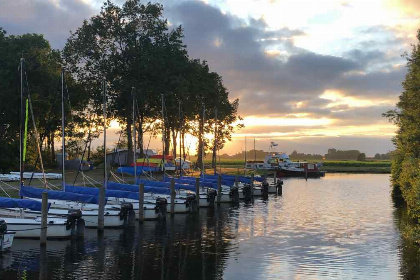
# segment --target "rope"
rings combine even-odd
[[[96,187],[95,184],[96,183],[97,184],[101,184],[101,183],[88,176],[83,173],[85,172],[81,172],[82,175],[85,179],[86,177],[86,179],[91,185]],[[94,183],[92,183],[93,181]]]
[[[0,186],[1,190],[10,198],[12,198],[10,196],[0,184]]]
[[[1,182],[3,183],[7,186],[11,188],[19,191],[19,188],[13,186],[3,181]]]

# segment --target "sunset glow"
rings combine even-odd
[[[235,0],[177,1],[159,0],[164,6],[164,15],[170,23],[170,28],[182,25],[189,56],[208,61],[210,69],[220,74],[232,100],[239,98],[239,113],[246,128],[234,132],[231,143],[222,151],[230,154],[244,148],[242,144],[244,136],[259,138],[256,148],[265,149],[272,140],[277,140],[280,150],[291,151],[297,149],[323,153],[332,146],[343,149],[357,142],[363,152],[384,153],[393,149],[391,140],[395,130],[394,126],[382,117],[383,113],[394,108],[402,89],[401,84],[405,74],[405,60],[401,56],[416,39],[416,31],[420,26],[420,5],[418,1],[402,0],[326,0],[320,1],[298,0]],[[0,25],[11,34],[19,34],[23,28],[26,32],[43,33],[55,48],[62,48],[68,36],[68,30],[75,31],[82,21],[97,12],[103,1],[95,0],[62,1],[54,0],[45,0],[44,3],[57,13],[56,19],[74,18],[74,21],[46,21],[37,5],[38,1],[31,1],[24,5],[25,9],[17,9],[15,1],[4,1],[0,3]],[[120,129],[120,124],[114,120],[110,122],[110,142],[117,142],[113,134]],[[160,137],[150,140],[150,146],[160,148]],[[197,139],[188,135],[191,150],[195,150]],[[361,137],[372,140],[373,145],[362,141]],[[77,14],[73,14],[73,4],[77,6]]]

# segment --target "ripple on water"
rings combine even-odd
[[[396,279],[401,273],[420,278],[420,273],[416,274],[405,267],[401,269],[401,261],[405,256],[401,252],[399,234],[395,227],[392,204],[389,198],[388,175],[328,175],[320,180],[309,180],[289,179],[285,180],[282,197],[270,196],[267,202],[257,198],[252,206],[241,203],[238,208],[223,204],[219,210],[201,209],[198,215],[178,215],[164,222],[147,221],[133,230],[106,230],[103,239],[98,239],[96,230],[88,230],[84,240],[59,241],[49,242],[46,251],[40,250],[39,241],[16,240],[11,252],[0,259],[0,279],[20,279],[24,271],[27,279],[39,279],[43,271],[48,271],[48,279],[98,279],[102,280],[139,279],[347,279]]]

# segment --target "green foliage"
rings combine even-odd
[[[357,161],[365,161],[366,159],[366,157],[365,153],[360,153],[357,157]]]
[[[84,22],[82,26],[70,36],[64,49],[63,54],[65,61],[75,78],[91,90],[92,107],[99,109],[102,103],[97,84],[106,79],[108,86],[109,106],[114,116],[124,123],[128,140],[127,147],[132,151],[132,105],[133,95],[136,103],[137,118],[134,125],[139,132],[139,145],[143,146],[143,135],[150,123],[157,129],[165,128],[166,153],[168,155],[171,137],[173,148],[177,146],[176,139],[179,134],[189,133],[198,137],[200,145],[203,141],[208,151],[211,146],[208,140],[204,139],[203,134],[212,131],[217,122],[217,141],[212,144],[220,150],[230,138],[237,120],[238,100],[229,101],[228,92],[218,74],[210,71],[206,62],[198,59],[190,59],[183,41],[183,30],[180,25],[169,31],[167,21],[162,17],[163,7],[159,4],[141,4],[139,0],[132,0],[124,3],[121,7],[109,1],[105,2],[99,14]],[[161,96],[164,97],[165,115],[161,116]],[[202,113],[203,103],[206,109],[204,115]],[[217,107],[218,114],[216,119],[214,112]],[[203,127],[203,116],[205,122]]]
[[[396,196],[401,195],[407,204],[409,213],[413,217],[420,218],[420,180],[419,176],[420,168],[420,125],[420,50],[420,44],[413,45],[411,56],[406,55],[407,63],[407,73],[405,79],[402,84],[403,86],[403,91],[399,98],[396,109],[383,114],[398,126],[398,130],[396,136],[393,140],[397,150],[394,154],[392,164],[392,177],[393,189],[392,193]],[[417,39],[420,40],[420,29],[417,34]]]
[[[329,149],[327,154],[325,154],[325,160],[358,160],[358,156],[361,154],[360,151],[356,150],[337,150],[333,148]]]
[[[313,154],[309,154],[299,153],[295,150],[289,156],[291,160],[318,160],[318,161],[323,159],[322,155]]]

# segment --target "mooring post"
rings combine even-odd
[[[139,223],[143,223],[144,219],[144,185],[142,182],[139,187]]]
[[[171,200],[171,204],[170,208],[171,216],[174,216],[175,212],[175,198],[176,194],[175,189],[175,182],[174,178],[171,179],[170,190]]]
[[[200,178],[196,178],[195,183],[195,188],[197,200],[197,210],[199,209],[200,205],[200,188],[199,184],[200,182]]]
[[[220,174],[218,177],[218,183],[217,198],[217,204],[220,205],[221,201],[221,192],[222,190],[221,185],[222,177]]]
[[[40,238],[41,246],[45,246],[47,242],[47,225],[48,205],[48,193],[43,191],[42,196],[41,216],[41,236]]]
[[[105,203],[105,189],[103,185],[100,189],[99,187],[99,198],[98,217],[98,225],[97,229],[99,232],[103,232],[104,230],[104,221]]]
[[[251,196],[253,199],[254,193],[254,175],[252,172],[251,177]]]

